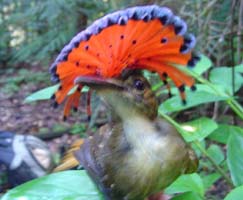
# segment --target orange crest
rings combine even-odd
[[[153,5],[129,8],[109,14],[97,20],[89,27],[75,36],[63,49],[51,67],[50,70],[53,82],[60,82],[60,87],[53,97],[55,100],[55,105],[62,103],[70,91],[75,85],[74,81],[77,77],[88,75],[105,77],[119,77],[124,69],[144,69],[158,73],[166,85],[168,76],[179,89],[183,101],[185,101],[185,85],[193,88],[194,80],[173,65],[178,64],[190,66],[194,66],[199,57],[193,57],[191,52],[196,43],[195,38],[192,34],[186,33],[187,29],[186,23],[177,16],[173,15],[170,9]],[[68,97],[64,111],[64,116],[68,116],[71,108],[77,109],[82,87],[80,84],[74,93]]]

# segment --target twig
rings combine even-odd
[[[235,0],[232,2],[231,13],[231,36],[230,40],[231,56],[231,65],[232,69],[231,73],[232,79],[232,96],[234,96],[235,92],[235,70],[234,65],[235,67],[234,56],[234,43],[233,39],[234,41],[233,32],[234,26],[235,10],[236,6],[236,2]],[[234,113],[233,115],[233,121],[234,125],[236,123],[236,119]]]
[[[243,28],[243,19],[242,21],[243,17],[243,0],[241,0],[240,3],[239,9],[238,24],[237,34],[238,38],[237,41],[238,39],[237,46],[237,64],[239,64],[241,60],[241,46],[242,40],[240,39],[242,39],[241,35],[242,37],[242,32],[241,32]]]

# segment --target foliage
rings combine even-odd
[[[3,196],[2,200],[18,199],[19,198],[27,200],[53,199],[63,200],[65,199],[74,200],[103,200],[102,195],[97,189],[95,185],[91,180],[84,170],[80,171],[69,171],[58,173],[52,174],[29,182],[25,184],[21,185],[10,191],[5,195]]]
[[[109,8],[108,5],[96,0],[87,1],[81,0],[74,1],[70,0],[58,0],[50,1],[46,0],[42,1],[34,0],[23,0],[19,1],[11,0],[1,2],[0,18],[1,32],[0,31],[1,41],[0,60],[5,63],[10,61],[16,63],[23,61],[28,63],[44,61],[43,64],[48,64],[53,55],[58,52],[64,45],[68,41],[81,29],[85,27],[89,23],[87,19],[92,20],[100,15]],[[5,52],[6,48],[9,51]]]
[[[243,160],[243,129],[239,126],[233,124],[229,119],[224,120],[220,117],[225,116],[225,110],[229,110],[237,121],[243,120],[243,109],[239,102],[240,98],[235,93],[242,91],[243,79],[243,65],[239,63],[243,62],[242,39],[242,34],[237,36],[237,32],[243,33],[239,22],[241,16],[239,11],[242,7],[242,1],[232,0],[233,1],[219,0],[208,1],[202,0],[192,0],[180,1],[176,0],[152,1],[120,1],[112,0],[102,1],[92,0],[88,1],[82,0],[73,1],[69,0],[41,1],[35,0],[31,1],[23,0],[19,1],[9,0],[2,3],[4,8],[0,10],[0,34],[1,38],[0,47],[0,61],[4,66],[8,63],[43,61],[47,64],[50,60],[77,31],[105,12],[128,6],[137,2],[141,3],[154,2],[174,8],[180,16],[187,21],[192,32],[196,33],[198,41],[198,50],[209,57],[204,56],[194,69],[186,71],[197,80],[197,92],[186,91],[188,101],[186,106],[182,105],[176,88],[172,88],[173,97],[163,102],[159,108],[159,114],[169,121],[175,126],[185,139],[195,149],[200,161],[198,173],[181,176],[170,186],[165,191],[169,194],[174,195],[173,200],[219,199],[232,200],[242,199],[243,191],[243,176],[242,172]],[[48,189],[48,199],[56,199],[56,193],[60,194],[59,199],[82,199],[82,194],[94,194],[94,199],[102,199],[94,186],[88,187],[91,182],[84,172],[77,171],[55,174],[29,182],[8,192],[3,199],[8,200],[14,199],[18,195],[33,199],[41,195],[45,196],[47,192],[42,188]],[[26,99],[28,102],[50,98],[57,86],[51,86],[31,95]],[[224,182],[227,190],[222,192],[221,196],[216,196],[210,193],[212,187],[217,186],[216,182]],[[14,39],[18,39],[13,30],[18,30],[23,32],[25,36],[21,42],[12,45]],[[184,110],[194,112],[192,119],[182,121],[180,115]],[[24,81],[27,74],[14,80],[13,89],[18,90],[18,83]],[[165,93],[158,90],[163,84],[157,82],[152,86],[158,96]],[[200,110],[208,109],[214,110],[214,114],[208,114],[204,117],[200,117]],[[81,126],[75,126],[72,132],[76,133],[84,128]],[[75,184],[64,184],[62,180],[68,181]],[[177,116],[176,120],[172,119],[169,115]],[[215,105],[220,105],[218,110]]]
[[[242,18],[241,10],[243,9],[241,1],[235,0],[230,1],[224,0],[214,0],[210,1],[204,0],[188,0],[184,1],[172,0],[163,0],[165,1],[156,0],[155,2],[159,4],[168,6],[172,8],[177,12],[186,20],[191,31],[197,35],[198,50],[202,53],[208,55],[218,66],[229,65],[234,66],[234,63],[239,63],[243,61],[243,53],[241,45],[242,41],[242,28],[239,22]],[[234,59],[232,62],[232,56]]]

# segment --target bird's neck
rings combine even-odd
[[[145,148],[145,146],[148,146],[149,147],[156,144],[158,140],[159,134],[156,129],[154,125],[154,122],[144,116],[138,115],[132,115],[132,116],[123,120],[123,129],[127,139],[129,143],[131,143],[135,148],[144,149],[148,149],[147,147]]]

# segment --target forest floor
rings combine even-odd
[[[63,110],[63,105],[61,105],[55,109],[51,106],[51,100],[39,101],[31,103],[25,103],[25,98],[31,94],[39,90],[52,85],[50,81],[50,76],[48,73],[48,69],[44,72],[43,68],[25,66],[23,70],[14,71],[14,70],[1,69],[0,72],[0,125],[0,130],[9,131],[18,134],[29,134],[37,136],[45,140],[49,145],[52,152],[57,153],[69,146],[80,134],[79,133],[87,132],[88,122],[85,115],[85,110],[80,105],[79,112],[72,115],[64,122],[62,114]],[[90,129],[88,132],[93,132]]]

